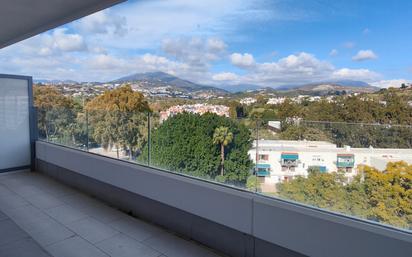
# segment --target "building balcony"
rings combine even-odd
[[[281,156],[281,161],[280,159],[281,166],[292,167],[297,167],[299,162],[299,155],[296,153],[282,153]]]
[[[260,163],[256,165],[256,170],[257,168],[256,175],[259,177],[266,177],[270,176],[270,164],[262,163]]]
[[[337,160],[336,162],[336,166],[339,168],[353,168],[355,164],[354,155],[352,154],[338,154]]]

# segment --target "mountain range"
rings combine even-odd
[[[276,91],[292,91],[307,92],[317,94],[324,94],[336,91],[357,92],[370,92],[377,91],[379,88],[374,87],[362,81],[346,80],[321,82],[299,85],[288,85],[276,87],[264,87],[257,85],[250,84],[222,85],[208,86],[199,84],[186,80],[181,79],[175,76],[162,72],[149,72],[147,73],[137,73],[114,80],[113,83],[134,83],[138,82],[148,87],[161,86],[169,86],[189,92],[200,91],[221,92],[219,93],[227,92],[234,93],[248,91],[258,91],[272,89]]]
[[[221,94],[259,91],[276,92],[319,95],[330,94],[339,91],[345,91],[349,93],[360,92],[373,92],[380,89],[362,81],[347,80],[333,81],[328,81],[306,84],[287,85],[274,87],[267,87],[251,84],[238,84],[234,85],[230,84],[214,85],[215,86],[204,85],[185,80],[170,74],[158,71],[160,72],[155,72],[137,73],[119,78],[107,83],[135,83],[144,88],[152,88],[167,87],[173,90],[188,93],[196,92],[197,93],[207,92],[221,95]],[[77,82],[70,80],[35,80],[35,83],[71,84],[76,84]]]
[[[162,72],[149,72],[145,73],[138,73],[126,76],[112,81],[112,83],[140,83],[141,86],[148,87],[158,87],[167,86],[182,90],[186,92],[208,91],[212,92],[221,93],[227,93],[226,90],[219,88],[211,86],[202,85],[186,80],[181,79],[175,76]]]

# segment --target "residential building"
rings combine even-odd
[[[244,98],[240,100],[240,103],[246,105],[250,105],[257,102],[256,98],[246,97],[248,98]]]
[[[255,141],[249,155],[256,165],[257,175],[264,178],[264,183],[273,184],[293,179],[297,176],[307,176],[310,169],[315,168],[321,172],[331,172],[342,171],[349,181],[359,173],[359,165],[367,165],[382,171],[388,162],[405,161],[412,164],[412,149],[405,149],[367,148],[352,148],[348,146],[341,148],[330,142],[318,141],[297,141],[275,140],[259,140],[257,150]]]
[[[164,121],[170,117],[176,115],[176,114],[186,112],[199,114],[201,115],[209,112],[210,113],[214,113],[220,116],[224,116],[229,117],[229,107],[222,105],[197,104],[193,104],[195,105],[181,105],[173,106],[169,108],[165,111],[161,111],[160,114],[160,122]]]

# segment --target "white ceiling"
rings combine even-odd
[[[118,3],[126,1],[127,0],[0,0],[0,49],[48,30],[106,8]]]

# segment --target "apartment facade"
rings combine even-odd
[[[306,177],[312,168],[324,173],[341,171],[349,181],[357,174],[359,165],[368,165],[382,171],[386,168],[387,163],[402,160],[412,164],[412,149],[406,149],[361,148],[352,148],[348,146],[341,148],[330,142],[318,141],[298,141],[276,140],[259,140],[258,144],[254,141],[253,148],[249,151],[249,155],[255,164],[257,176],[262,178],[265,184],[275,184],[281,182],[290,180],[298,176],[302,176]]]

